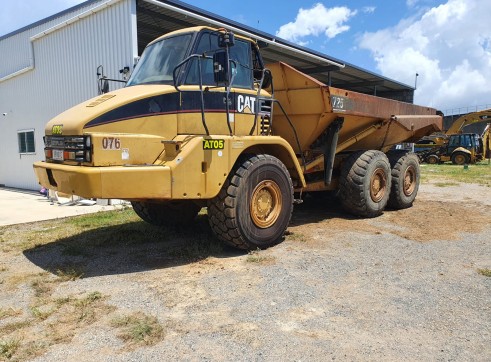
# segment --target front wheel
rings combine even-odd
[[[220,193],[208,203],[208,215],[210,226],[219,239],[235,247],[246,250],[263,249],[275,245],[282,241],[284,233],[289,223],[293,209],[293,188],[291,179],[288,171],[282,162],[274,156],[260,154],[247,156],[240,160],[229,176]]]

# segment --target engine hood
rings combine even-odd
[[[178,100],[178,95],[174,87],[167,85],[138,85],[120,89],[101,95],[79,104],[67,110],[50,120],[45,127],[45,131],[46,135],[80,135],[84,133],[89,132],[91,127],[107,123],[111,123],[126,119],[151,115],[165,112],[167,107],[166,104],[173,104],[174,108]]]

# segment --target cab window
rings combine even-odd
[[[234,61],[232,67],[232,71],[233,77],[231,86],[241,88],[252,88],[253,83],[252,74],[252,62],[251,47],[248,42],[236,38],[234,46],[230,47],[230,59]],[[197,45],[193,53],[201,55],[205,54],[207,56],[212,57],[215,51],[221,50],[218,46],[218,37],[217,33],[204,32],[201,35]],[[214,86],[213,61],[209,59],[200,58],[202,73],[203,85]],[[198,59],[194,58],[190,63],[186,79],[185,84],[199,84],[199,76]]]

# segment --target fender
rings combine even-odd
[[[472,153],[471,151],[463,147],[460,147],[456,148],[453,152],[452,150],[452,154],[457,153],[455,152],[460,152],[465,153],[469,155],[473,154]]]

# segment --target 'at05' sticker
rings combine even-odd
[[[224,149],[224,145],[225,143],[223,139],[210,139],[206,140],[207,139],[203,140],[203,149],[206,150],[219,150]]]

